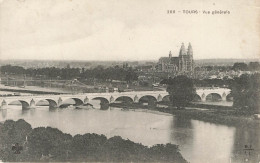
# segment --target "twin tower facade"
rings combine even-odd
[[[173,73],[171,72],[180,73],[192,73],[194,69],[193,51],[192,48],[191,44],[189,42],[188,49],[185,49],[184,43],[182,43],[179,53],[179,56],[177,57],[172,57],[172,54],[170,50],[169,55],[169,57],[162,57],[159,59],[158,66],[158,71]]]

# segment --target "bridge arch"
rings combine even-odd
[[[52,109],[59,107],[58,106],[56,101],[52,99],[41,99],[43,100],[39,100],[36,104],[36,106],[40,106],[39,102],[40,103],[44,101],[47,101],[48,103],[49,108]]]
[[[222,96],[220,94],[216,93],[211,93],[207,95],[205,99],[207,100],[205,101],[213,101],[211,102],[221,101],[222,100]]]
[[[131,97],[127,96],[121,96],[117,98],[116,97],[115,101],[125,102],[126,103],[133,103],[134,101]]]
[[[233,101],[233,97],[230,92],[228,95],[227,93],[226,100],[227,101]]]
[[[166,102],[170,102],[170,95],[167,95],[163,97],[162,100],[162,101]]]
[[[157,101],[156,97],[149,95],[145,95],[143,96],[139,99],[139,103],[147,103],[149,105],[156,105]]]
[[[194,103],[195,102],[199,102],[202,101],[201,95],[200,97],[198,94],[195,94],[193,98]]]
[[[64,100],[63,99],[63,103],[67,103],[77,106],[82,105],[84,103],[81,99],[72,97],[73,98],[68,98]],[[70,102],[73,101],[74,101],[74,103]]]
[[[7,105],[22,105],[22,109],[29,109],[29,105],[30,106],[28,102],[23,100],[16,100],[9,102],[9,104]],[[17,103],[18,101],[18,104]]]
[[[92,100],[100,100],[102,102],[109,103],[109,100],[107,98],[103,97],[94,97],[96,98],[92,98]]]
[[[103,97],[96,97],[91,100],[99,100],[100,102],[100,110],[107,110],[109,107],[109,100],[107,98]]]

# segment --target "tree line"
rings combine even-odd
[[[65,68],[48,67],[44,68],[30,68],[26,69],[20,66],[16,66],[6,65],[0,67],[0,70],[2,74],[22,75],[23,74],[27,76],[40,78],[49,79],[54,79],[71,80],[76,78],[81,79],[90,79],[90,78],[104,81],[109,80],[117,80],[129,82],[134,81],[138,79],[138,76],[136,72],[130,67],[124,67],[124,68],[117,66],[107,68],[101,67],[103,66],[98,66],[92,69],[86,69],[86,71],[83,67],[82,69],[78,68],[71,68],[68,66]]]
[[[221,72],[232,71],[230,70],[237,71],[260,71],[260,63],[258,62],[250,62],[247,64],[243,62],[237,62],[232,66],[205,66],[197,67],[196,66],[195,71],[199,71],[203,70],[210,71],[215,70]]]
[[[40,127],[32,129],[31,125],[23,120],[17,120],[19,121],[7,120],[3,123],[0,123],[0,157],[2,161],[7,162],[40,162],[38,161],[47,162],[88,162],[171,162],[186,163],[187,161],[183,158],[177,145],[171,144],[162,145],[158,144],[151,147],[148,147],[138,143],[135,143],[129,140],[125,140],[118,136],[108,138],[103,135],[91,134],[88,133],[83,135],[78,134],[74,136],[62,132],[56,128],[46,127]],[[18,144],[12,148],[13,144]]]
[[[195,87],[213,87],[211,86],[218,87],[229,87],[232,83],[235,80],[231,79],[226,78],[222,79],[191,79]],[[164,79],[159,83],[162,84],[168,84],[168,80],[170,79]]]

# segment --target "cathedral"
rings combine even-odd
[[[182,43],[179,53],[179,56],[177,57],[172,57],[171,50],[169,53],[169,57],[161,57],[159,60],[158,66],[157,66],[159,71],[163,72],[178,73],[192,73],[194,68],[193,52],[191,44],[189,43],[188,49],[186,51],[184,44]]]

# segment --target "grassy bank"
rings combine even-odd
[[[233,108],[234,107],[230,106],[217,105],[203,104],[189,103],[188,106],[189,107],[201,108],[210,109],[226,110],[232,110]]]
[[[180,110],[172,109],[170,112],[175,115],[180,117],[194,119],[217,124],[221,124],[231,126],[241,127],[254,128],[259,128],[260,124],[260,120],[257,120],[252,117],[254,116],[245,115],[241,115],[237,113],[234,111],[204,111],[192,109],[186,110]]]
[[[149,109],[158,111],[168,113],[175,115],[179,117],[203,121],[217,124],[221,124],[231,126],[246,127],[259,128],[260,124],[260,120],[255,119],[252,115],[248,114],[241,113],[241,112],[231,108],[230,106],[218,106],[221,107],[220,109],[215,105],[206,106],[205,104],[202,108],[207,109],[209,110],[199,110],[194,108],[199,107],[200,106],[196,105],[192,105],[194,104],[189,105],[189,109],[177,109],[171,106],[167,107],[145,106],[142,105],[137,103],[133,104],[122,104],[118,103],[116,104],[112,104],[109,106],[116,107],[122,107],[138,109]]]
[[[32,129],[31,125],[23,120],[14,121],[8,120],[3,123],[0,123],[0,160],[7,162],[25,162],[51,161],[54,162],[58,161],[60,162],[64,161],[105,162],[172,162],[185,163],[186,161],[179,152],[178,146],[172,144],[160,145],[159,144],[151,147],[148,147],[138,143],[135,143],[129,140],[125,140],[118,136],[113,137],[109,139],[103,135],[92,134],[88,134],[71,136],[70,134],[66,134],[57,129],[49,127],[41,127]],[[12,148],[12,144],[14,144],[18,142],[20,147],[17,146]]]

